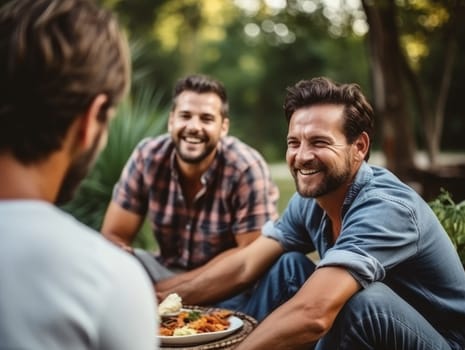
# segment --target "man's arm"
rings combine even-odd
[[[115,244],[128,251],[132,250],[130,245],[141,226],[144,218],[140,215],[134,213],[124,209],[116,203],[112,201],[107,209],[102,226],[101,231],[104,236]]]
[[[270,349],[274,350],[300,348],[314,344],[319,339],[330,329],[336,317],[344,305],[352,295],[359,291],[361,287],[348,271],[339,267],[323,267],[315,271],[294,297],[273,312],[236,348],[237,350]]]
[[[212,258],[208,263],[190,271],[176,275],[172,277],[165,279],[161,281],[157,284],[157,288],[160,288],[161,290],[174,289],[177,285],[182,284],[197,277],[199,275],[210,268],[221,260],[230,255],[247,246],[262,234],[259,230],[247,233],[235,235],[236,239],[237,247],[232,248],[225,251]]]
[[[184,283],[171,288],[164,286],[163,281],[156,284],[157,295],[160,300],[164,299],[168,294],[176,292],[180,295],[184,303],[193,305],[210,304],[222,300],[239,292],[256,281],[283,252],[283,249],[277,241],[263,236],[260,237],[244,248],[235,251],[221,259],[207,268],[200,274],[193,279]]]

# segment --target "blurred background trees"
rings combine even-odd
[[[232,132],[261,150],[269,161],[283,160],[286,127],[281,107],[286,87],[303,78],[325,75],[342,82],[358,82],[376,108],[379,130],[374,145],[385,153],[387,166],[401,176],[416,167],[415,154],[420,149],[427,153],[429,167],[434,168],[437,164],[437,155],[443,150],[465,150],[462,134],[465,132],[464,107],[460,100],[465,69],[462,64],[465,51],[465,27],[460,25],[465,17],[465,2],[461,0],[163,0],[105,0],[104,4],[117,11],[128,30],[133,45],[134,75],[133,91],[137,93],[142,87],[152,86],[162,94],[162,103],[168,104],[172,87],[176,79],[188,73],[200,72],[212,75],[224,82],[230,95],[232,115]]]
[[[461,0],[97,0],[117,13],[128,32],[131,42],[134,70],[132,95],[135,96],[147,89],[155,91],[160,98],[158,104],[153,106],[161,111],[169,104],[171,90],[175,81],[185,74],[199,72],[211,75],[224,82],[230,95],[232,116],[232,132],[262,151],[270,162],[283,161],[286,129],[281,107],[286,87],[301,79],[324,75],[342,82],[358,82],[376,108],[378,131],[374,146],[384,152],[387,166],[401,176],[415,166],[415,153],[423,149],[428,155],[428,167],[433,169],[437,164],[437,155],[444,150],[465,151],[465,125],[462,83],[465,78],[465,25],[465,1]],[[0,0],[1,4],[10,0]]]
[[[465,0],[99,0],[102,4],[114,10],[120,18],[130,37],[133,66],[132,92],[122,112],[133,116],[125,127],[127,133],[142,134],[131,131],[133,124],[150,123],[150,118],[144,118],[140,110],[141,102],[159,121],[154,129],[150,126],[137,129],[157,134],[166,131],[165,122],[173,85],[183,75],[197,72],[211,75],[224,82],[229,94],[231,109],[231,132],[261,151],[270,163],[284,161],[287,126],[282,113],[282,105],[286,88],[301,79],[324,75],[341,82],[357,82],[375,107],[378,127],[373,146],[383,154],[388,168],[405,180],[415,175],[439,183],[443,170],[437,156],[444,151],[461,152],[465,151],[465,109],[462,83],[465,79]],[[426,163],[422,165],[424,173],[418,173],[417,155],[420,150],[427,154]],[[464,183],[465,165],[460,172],[452,175],[457,183]],[[465,189],[451,189],[453,195],[465,198]],[[114,166],[111,170],[117,178],[120,170]],[[147,94],[157,97],[148,103]],[[116,147],[109,141],[108,148]],[[9,0],[0,0],[1,5]],[[127,142],[123,139],[115,143]]]

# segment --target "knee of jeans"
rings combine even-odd
[[[283,265],[286,266],[290,266],[301,265],[309,260],[307,256],[302,253],[298,252],[288,252],[281,255],[282,256],[278,259],[278,263]]]
[[[375,282],[366,288],[361,290],[357,293],[348,301],[344,307],[346,310],[346,312],[354,312],[358,314],[363,310],[368,313],[376,312],[380,308],[384,308],[384,306],[397,301],[395,301],[396,295],[388,286],[383,283],[379,282]]]
[[[292,276],[299,275],[308,276],[314,271],[315,267],[314,263],[305,255],[299,252],[287,252],[281,256],[275,264],[273,268],[281,271],[287,276]]]

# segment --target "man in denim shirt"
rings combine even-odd
[[[280,219],[264,226],[261,237],[244,250],[228,257],[202,275],[176,290],[188,303],[209,303],[258,281],[252,298],[241,310],[251,314],[263,322],[236,349],[291,349],[296,348],[333,349],[405,349],[465,349],[465,273],[456,251],[433,212],[421,197],[387,170],[367,164],[373,128],[373,110],[356,84],[336,84],[325,77],[302,81],[288,89],[284,107],[289,124],[286,158],[298,190]],[[316,266],[305,255],[316,250],[322,258]]]

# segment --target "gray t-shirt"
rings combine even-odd
[[[136,260],[128,254],[110,244],[96,232],[81,224],[72,217],[47,202],[29,200],[2,200],[0,204],[0,349],[42,350],[67,349],[155,350],[158,346],[156,336],[157,320],[155,294],[147,276]]]

